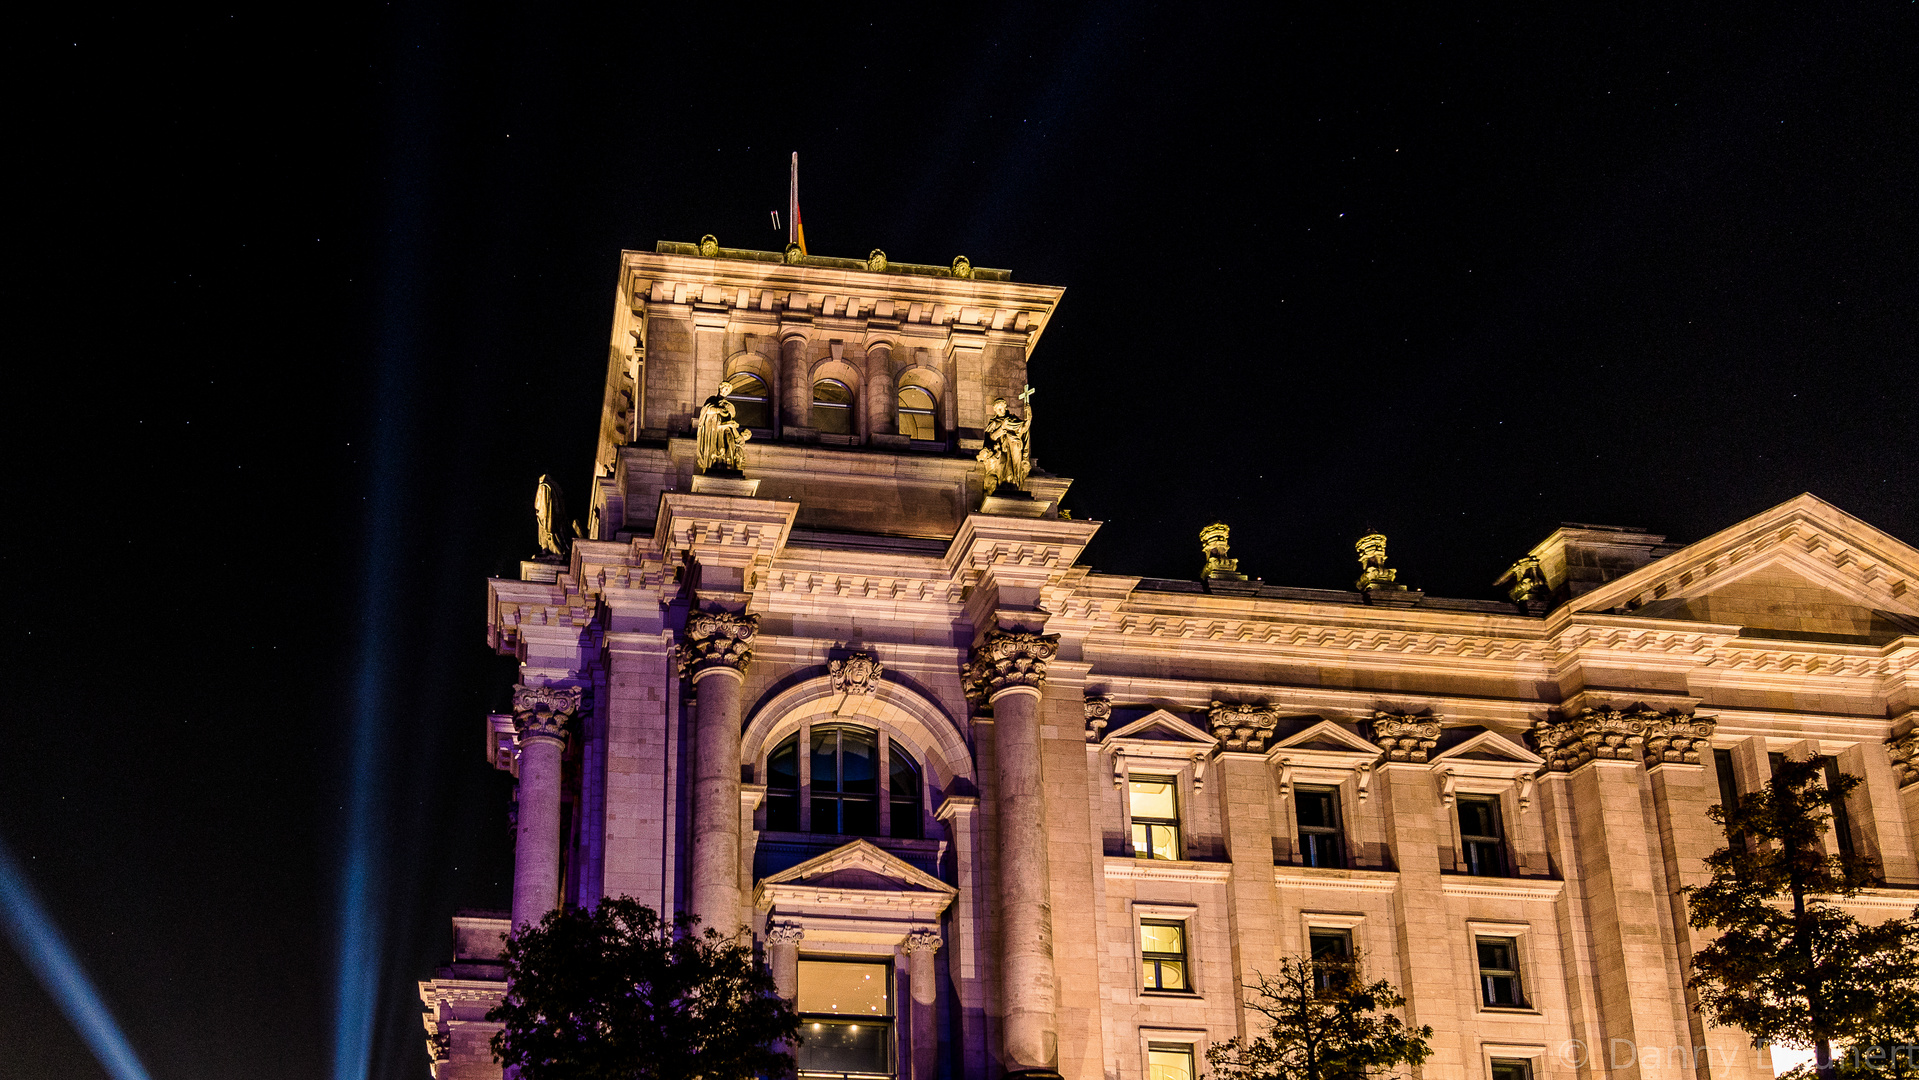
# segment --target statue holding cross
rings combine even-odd
[[[1024,418],[1010,414],[1005,398],[996,398],[992,404],[992,413],[984,425],[984,444],[977,455],[986,494],[992,495],[1008,484],[1016,490],[1023,490],[1032,465],[1031,450],[1032,398],[1035,392],[1029,384],[1017,397],[1027,409]]]

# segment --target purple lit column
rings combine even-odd
[[[689,886],[691,912],[699,916],[704,926],[730,935],[740,927],[740,817],[742,684],[759,616],[720,611],[689,612],[682,648],[683,674],[695,688],[697,703],[694,740],[692,833]]]
[[[935,953],[941,945],[940,934],[934,930],[915,930],[908,935],[902,947],[908,958],[909,991],[910,999],[908,1020],[911,1046],[911,1065],[910,1080],[934,1080],[937,1066],[936,1001],[937,995]]]
[[[513,707],[517,745],[518,801],[514,877],[511,916],[513,929],[538,924],[558,903],[561,847],[560,824],[562,760],[567,738],[565,727],[579,708],[582,691],[577,687],[538,687],[516,686]]]

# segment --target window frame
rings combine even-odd
[[[1312,962],[1315,990],[1316,994],[1325,995],[1335,989],[1349,985],[1353,980],[1356,969],[1352,927],[1309,926],[1307,932],[1307,955]],[[1338,956],[1322,962],[1320,952],[1313,946],[1316,938],[1322,940],[1336,940],[1341,943]]]
[[[1129,768],[1125,777],[1125,806],[1127,818],[1127,836],[1134,858],[1156,861],[1181,861],[1185,854],[1185,838],[1181,820],[1184,803],[1180,790],[1181,773],[1135,772]],[[1161,782],[1168,784],[1173,802],[1173,816],[1169,818],[1136,816],[1133,812],[1133,784]],[[1157,849],[1153,842],[1154,827],[1169,829],[1171,833],[1172,856],[1164,858],[1154,853]],[[1141,825],[1146,826],[1147,848],[1143,853],[1136,840],[1137,831]]]
[[[1525,959],[1522,947],[1523,935],[1504,927],[1489,927],[1485,924],[1469,925],[1474,975],[1477,986],[1476,999],[1480,1011],[1510,1012],[1537,1012],[1527,996],[1528,980],[1525,975]],[[1479,950],[1482,943],[1503,943],[1511,949],[1512,968],[1487,968],[1481,961]],[[1488,971],[1493,973],[1492,978],[1511,978],[1514,1003],[1506,1004],[1491,1001]]]
[[[899,966],[893,959],[880,955],[802,955],[797,958],[802,963],[854,964],[883,967],[888,1013],[882,1017],[864,1018],[881,1022],[886,1032],[886,1045],[884,1056],[891,1064],[890,1073],[848,1073],[836,1071],[807,1071],[799,1066],[799,1054],[804,1052],[803,1046],[795,1049],[796,1078],[833,1078],[837,1080],[847,1077],[899,1077],[901,1073],[901,1042],[900,1037]],[[804,1024],[854,1024],[858,1019],[849,1014],[826,1013],[799,1013],[804,1034]],[[796,996],[794,1004],[797,1013],[798,1004],[796,971]]]
[[[828,375],[814,378],[809,389],[809,425],[818,434],[845,437],[857,436],[859,427],[856,412],[858,393],[856,387],[842,379]],[[828,402],[822,403],[819,396],[819,387],[829,383],[847,392],[847,400],[844,404]],[[829,415],[843,416],[846,427],[844,431],[829,428],[821,423],[821,408],[829,410]]]
[[[1208,1044],[1209,1032],[1202,1028],[1177,1028],[1153,1025],[1142,1025],[1138,1030],[1139,1048],[1142,1080],[1150,1080],[1150,1053],[1156,1048],[1185,1050],[1192,1055],[1196,1080],[1205,1066],[1205,1056]]]
[[[1196,905],[1145,902],[1135,901],[1132,906],[1132,949],[1136,982],[1136,1001],[1178,999],[1199,999],[1202,993],[1199,966],[1194,939],[1194,930],[1197,924],[1198,909]],[[1145,964],[1147,960],[1142,933],[1142,926],[1174,924],[1180,926],[1185,989],[1162,989],[1145,984]]]
[[[923,438],[916,435],[907,435],[913,441],[926,442],[940,442],[939,397],[932,389],[918,383],[909,382],[896,385],[894,392],[895,416],[895,430],[901,434],[906,435],[904,419],[907,415],[925,416],[931,433]],[[909,409],[902,398],[909,391],[917,391],[925,396],[931,404],[924,409],[916,407]]]
[[[1470,876],[1489,877],[1513,877],[1511,856],[1501,796],[1495,792],[1461,791],[1454,795],[1453,823],[1459,842],[1459,856],[1461,869]],[[1468,834],[1464,827],[1464,807],[1469,802],[1486,805],[1490,808],[1493,832],[1489,834]],[[1496,857],[1495,872],[1488,873],[1473,869],[1475,862],[1473,855],[1488,841],[1493,845]]]
[[[928,804],[926,765],[910,746],[904,746],[886,727],[824,717],[821,723],[803,720],[797,728],[777,738],[761,757],[758,776],[767,789],[757,826],[764,831],[789,832],[808,835],[860,837],[871,839],[925,839],[927,834],[926,808]],[[824,832],[814,827],[813,818],[814,789],[811,746],[814,731],[822,728],[852,730],[872,735],[876,741],[875,764],[878,782],[874,794],[852,793],[857,800],[872,799],[877,811],[876,831],[871,834]],[[772,783],[772,760],[790,745],[797,747],[798,788],[775,787]],[[910,800],[894,792],[891,772],[895,754],[900,755],[918,782]],[[775,801],[796,796],[798,804],[798,828],[777,828],[773,822]],[[916,816],[909,833],[901,836],[893,819],[894,810],[909,808]],[[837,790],[828,796],[839,801],[846,793]],[[836,755],[841,753],[840,744],[836,744]]]
[[[763,410],[764,424],[749,423],[745,417],[739,416],[740,425],[756,432],[771,433],[775,408],[771,384],[767,377],[758,371],[744,368],[729,376],[725,380],[735,387],[734,392],[728,395],[728,400],[735,402],[736,416],[741,412],[740,403],[759,405]],[[760,385],[762,395],[746,395],[739,392],[737,380],[751,378]]]
[[[1166,1053],[1181,1054],[1187,1058],[1187,1066],[1186,1073],[1189,1080],[1197,1080],[1199,1060],[1194,1043],[1183,1041],[1149,1040],[1146,1046],[1146,1071],[1141,1075],[1151,1080],[1153,1063],[1152,1055],[1156,1053]]]
[[[1294,818],[1299,865],[1313,868],[1344,869],[1349,865],[1346,846],[1345,825],[1338,785],[1297,783],[1292,788]],[[1304,797],[1316,797],[1323,796],[1327,799],[1333,824],[1329,826],[1307,826],[1300,811]],[[1331,862],[1313,862],[1309,853],[1314,847],[1308,843],[1308,836],[1329,837],[1332,857]]]
[[[1142,993],[1160,993],[1191,994],[1189,927],[1185,919],[1143,918],[1139,920]],[[1147,951],[1143,933],[1147,927],[1168,928],[1178,931],[1180,948],[1177,952]],[[1171,987],[1163,985],[1163,974],[1168,965],[1175,965],[1181,985]],[[1150,963],[1153,973],[1149,984],[1146,972]]]

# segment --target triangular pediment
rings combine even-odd
[[[1358,754],[1373,757],[1381,752],[1379,747],[1356,733],[1348,730],[1334,721],[1321,719],[1278,741],[1273,748],[1274,752],[1306,750],[1321,752]]]
[[[1569,613],[1619,613],[1648,618],[1739,626],[1747,636],[1882,643],[1904,634],[1919,633],[1919,550],[1807,493],[1575,598],[1563,610]]]
[[[786,885],[843,891],[869,891],[879,893],[915,891],[956,895],[958,890],[862,839],[855,839],[847,844],[761,879],[761,887]]]
[[[1437,765],[1443,762],[1451,764],[1477,763],[1532,768],[1544,765],[1544,759],[1523,745],[1496,731],[1476,726],[1464,726],[1443,729],[1437,750],[1431,757],[1431,763]]]
[[[1217,739],[1188,721],[1164,709],[1159,709],[1126,724],[1108,733],[1103,741],[1109,743],[1120,741],[1131,743],[1158,743],[1194,749],[1209,748],[1217,744]]]

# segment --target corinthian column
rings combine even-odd
[[[578,687],[517,687],[513,701],[519,785],[511,922],[515,931],[527,924],[537,925],[558,903],[561,846],[560,823],[562,760],[566,742],[566,725],[579,708],[582,692]]]
[[[740,781],[741,696],[744,669],[750,660],[759,616],[697,609],[689,614],[681,648],[681,674],[695,686],[697,698],[689,904],[705,925],[730,935],[740,927]]]
[[[769,966],[779,996],[789,1003],[795,1002],[797,991],[797,944],[804,936],[804,925],[794,922],[775,922],[768,925],[765,934],[765,947]]]
[[[934,1080],[937,1065],[936,1004],[937,989],[934,955],[941,945],[940,934],[934,930],[916,930],[907,935],[903,948],[908,958],[910,1005],[909,1026],[911,1045],[911,1065],[910,1080]]]
[[[975,652],[966,674],[970,695],[992,703],[997,789],[998,871],[995,875],[1001,923],[1001,973],[1004,1051],[1007,1074],[1054,1074],[1058,1040],[1039,714],[1040,695],[1047,663],[1057,651],[1058,636],[992,629]]]

